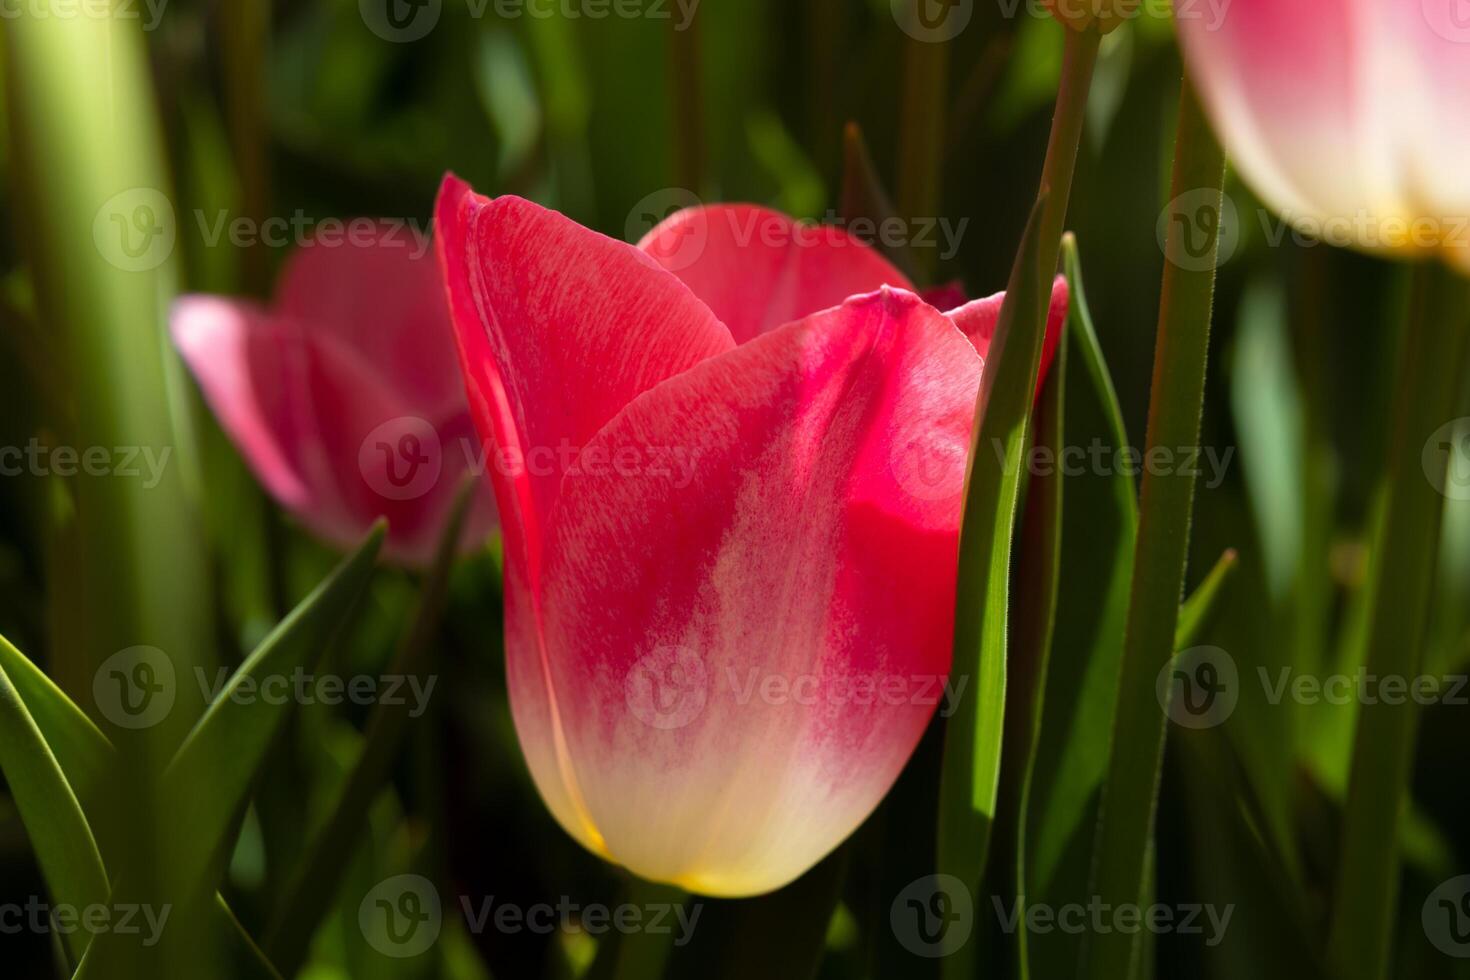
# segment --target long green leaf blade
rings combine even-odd
[[[56,758],[4,666],[22,655],[0,636],[0,766],[29,837],[55,906],[68,906],[79,909],[106,902],[109,890],[107,875],[97,844],[81,807]],[[89,937],[84,929],[63,937],[74,961],[83,955]]]
[[[1087,900],[1088,878],[1100,790],[1105,775],[1138,517],[1136,484],[1129,467],[1112,466],[1070,474],[1063,502],[1058,607],[1066,612],[1057,618],[1025,815],[1022,890],[1029,900],[1055,908]],[[1070,293],[1068,324],[1069,359],[1064,442],[1068,447],[1099,446],[1114,454],[1130,447],[1116,392],[1093,325],[1075,239],[1069,235],[1063,240],[1062,257]],[[1075,974],[1080,959],[1080,937],[1059,931],[1028,935],[1022,968],[1031,976],[1045,977]]]
[[[1172,658],[1184,580],[1195,484],[1193,469],[1175,473],[1145,472],[1115,722],[1095,857],[1096,895],[1112,905],[1139,904],[1144,891],[1167,721],[1158,704],[1154,687],[1158,673]],[[1207,231],[1206,248],[1199,261],[1165,263],[1152,394],[1145,454],[1160,446],[1173,447],[1198,445],[1219,241],[1219,222],[1199,221]],[[1172,196],[1175,220],[1170,223],[1167,255],[1180,256],[1197,215],[1183,213],[1183,203],[1198,198],[1219,217],[1226,160],[1186,79],[1181,94]],[[1091,980],[1127,980],[1138,965],[1136,936],[1109,932],[1089,936],[1083,975]]]
[[[184,829],[178,841],[177,865],[181,872],[180,883],[190,890],[201,884],[210,862],[227,845],[227,835],[245,801],[267,749],[289,707],[263,698],[234,698],[244,686],[268,676],[288,675],[315,662],[369,583],[385,530],[380,523],[360,547],[288,615],[239,668],[188,737],[164,775],[163,794],[170,803],[173,825]]]
[[[1021,458],[1027,442],[1045,318],[1041,288],[1040,241],[1045,195],[1035,205],[1022,241],[996,331],[996,343],[981,384],[961,535],[953,668],[955,676],[973,678],[971,697],[962,698],[946,729],[940,785],[937,869],[940,874],[954,876],[976,895],[986,866],[996,812],[1004,727],[1010,562],[1023,467]],[[970,972],[975,952],[968,944],[946,958],[945,967],[959,977]]]
[[[366,822],[366,814],[386,780],[410,720],[408,703],[377,703],[368,721],[362,752],[292,880],[267,933],[266,944],[271,958],[285,973],[294,973],[308,954],[310,940],[331,905]],[[432,673],[435,633],[447,602],[449,581],[475,484],[469,482],[461,490],[437,546],[435,557],[422,591],[418,612],[389,672],[397,677]]]
[[[108,769],[114,762],[114,749],[106,737],[86,715],[45,673],[14,647],[0,637],[0,669],[6,673],[17,695],[23,703],[85,811],[91,812],[105,789]]]
[[[1013,802],[1005,818],[1013,843],[1011,894],[1020,915],[1026,915],[1026,827],[1028,803],[1034,773],[1055,631],[1062,548],[1064,484],[1062,469],[1058,466],[1038,467],[1027,486],[1027,503],[1018,546],[1016,630],[1013,656],[1015,683],[1007,714],[1007,792]],[[1038,403],[1035,448],[1052,460],[1063,459],[1065,432],[1065,402],[1070,342],[1064,337]],[[1018,962],[1024,965],[1027,959],[1028,930],[1020,929],[1016,935]]]

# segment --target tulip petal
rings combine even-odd
[[[432,416],[463,406],[463,387],[439,270],[420,231],[403,224],[357,219],[342,238],[321,234],[292,253],[282,271],[274,312],[330,334],[343,346],[360,352],[364,364],[387,386]]]
[[[438,247],[471,400],[482,435],[502,452],[516,454],[497,494],[502,503],[515,499],[533,576],[538,563],[536,530],[558,495],[562,472],[587,439],[633,398],[663,380],[734,346],[728,331],[685,286],[633,248],[579,226],[563,216],[516,197],[486,199],[452,176],[445,178],[437,210]]]
[[[195,376],[212,411],[266,489],[285,507],[294,511],[307,510],[313,503],[310,483],[296,448],[308,438],[289,370],[271,370],[271,358],[281,338],[271,330],[271,317],[253,303],[195,295],[181,297],[173,307],[169,324],[175,345]]]
[[[1277,0],[1237,0],[1218,13],[1201,6],[1190,15],[1178,17],[1179,34],[1196,84],[1240,167],[1263,197],[1294,224],[1312,223],[1331,216],[1349,216],[1368,208],[1391,210],[1398,206],[1391,196],[1396,162],[1389,131],[1396,108],[1370,80],[1378,73],[1363,70],[1375,59],[1373,39],[1363,30],[1367,8],[1383,0],[1339,0],[1329,3],[1281,2]]]
[[[743,343],[774,328],[842,303],[848,297],[871,292],[885,285],[913,289],[909,280],[877,251],[841,228],[801,222],[776,211],[746,203],[684,209],[662,222],[645,236],[638,247],[680,278],[725,323],[737,343]]]
[[[1379,94],[1402,135],[1403,183],[1408,212],[1416,216],[1429,216],[1443,223],[1438,230],[1453,260],[1463,267],[1470,265],[1470,183],[1466,179],[1466,161],[1470,159],[1470,10],[1462,0],[1374,0],[1373,10],[1390,21],[1372,35],[1392,48],[1383,58],[1389,75],[1386,84],[1399,84],[1397,93]]]
[[[438,419],[420,418],[396,392],[384,386],[375,369],[355,349],[342,344],[328,331],[311,331],[295,320],[271,316],[252,304],[203,296],[186,296],[176,302],[170,322],[174,343],[196,377],[213,413],[268,492],[316,535],[340,547],[351,547],[380,515],[391,525],[384,553],[395,562],[423,566],[431,556],[449,503],[470,463],[462,448],[474,443],[465,409]],[[399,472],[408,461],[395,455],[401,436],[411,434],[427,468],[416,482],[397,488],[387,476],[389,466]],[[466,529],[465,543],[482,541],[494,521],[489,496],[478,502]],[[375,433],[389,448],[385,456],[373,445]]]
[[[747,895],[774,889],[798,876],[846,838],[886,794],[935,710],[949,668],[961,492],[981,364],[974,350],[948,320],[910,293],[883,289],[766,334],[662,384],[631,403],[585,446],[550,524],[541,596],[545,652],[512,635],[508,652],[517,725],[534,773],[558,818],[575,836],[642,875],[713,895]],[[532,677],[543,666],[562,709],[554,730]],[[578,800],[572,817],[557,801]]]
[[[544,799],[558,820],[591,850],[602,850],[596,830],[586,820],[574,781],[563,775],[569,765],[561,734],[561,709],[551,691],[541,631],[538,595],[544,522],[559,496],[562,472],[584,443],[635,396],[707,358],[735,347],[728,331],[686,287],[633,247],[598,235],[557,214],[515,197],[487,199],[453,176],[446,176],[436,210],[437,249],[449,299],[471,409],[488,452],[495,454],[490,467],[505,538],[505,644],[524,655],[507,657],[507,677],[517,731],[544,733],[544,738],[522,738],[523,750]]]
[[[1004,292],[973,301],[950,311],[946,314],[969,339],[983,360],[987,358],[1005,296]],[[1064,328],[1068,309],[1069,293],[1065,277],[1059,276],[1055,279],[1051,297],[1038,376],[1038,396],[1056,352]]]

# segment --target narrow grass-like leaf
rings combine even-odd
[[[1205,579],[1181,606],[1176,629],[1175,651],[1183,650],[1195,644],[1214,609],[1224,587],[1237,567],[1238,557],[1235,549],[1227,549]]]
[[[875,227],[882,227],[897,216],[897,212],[878,174],[860,127],[856,122],[848,122],[843,130],[843,172],[839,208],[839,212],[848,223],[860,220],[872,222]],[[915,274],[913,254],[908,243],[890,246],[882,235],[872,244],[912,279]]]
[[[288,887],[269,928],[266,943],[271,958],[285,973],[294,974],[307,956],[312,935],[329,910],[349,861],[366,825],[366,815],[385,782],[410,720],[408,702],[392,704],[380,700],[374,707],[367,724],[362,752],[345,782]],[[432,674],[437,630],[447,601],[449,580],[455,561],[465,518],[476,484],[468,481],[460,491],[437,547],[435,558],[422,590],[417,615],[396,654],[389,674],[402,677]]]
[[[78,909],[105,902],[109,892],[108,879],[95,838],[80,805],[57,760],[3,664],[23,657],[0,637],[0,757],[0,765],[42,871],[54,906],[69,906]],[[64,937],[73,960],[81,958],[89,937],[84,929]]]
[[[1058,606],[1066,613],[1057,618],[1025,815],[1023,890],[1029,901],[1057,907],[1086,900],[1099,791],[1107,768],[1107,743],[1111,728],[1137,525],[1136,485],[1128,467],[1106,467],[1070,475],[1063,504]],[[1074,237],[1063,239],[1063,266],[1069,282],[1068,369],[1064,442],[1071,447],[1099,445],[1118,453],[1129,446],[1117,396],[1093,326]],[[1025,936],[1026,956],[1019,965],[1026,975],[1045,977],[1075,974],[1079,961],[1080,937],[1059,931]]]
[[[1426,443],[1454,417],[1470,333],[1470,286],[1449,271],[1428,264],[1415,272],[1415,287],[1400,359],[1382,514],[1374,544],[1372,583],[1367,599],[1367,676],[1413,678],[1421,674],[1445,495],[1425,474]],[[1401,816],[1406,807],[1418,722],[1418,706],[1413,699],[1368,699],[1360,706],[1354,743],[1329,944],[1329,961],[1340,976],[1354,980],[1376,980],[1387,975],[1397,905]]]
[[[1182,788],[1180,809],[1190,835],[1193,894],[1209,895],[1217,918],[1198,950],[1200,974],[1225,977],[1286,976],[1308,980],[1326,980],[1328,974],[1311,905],[1299,882],[1291,875],[1289,857],[1279,850],[1267,828],[1269,815],[1230,736],[1231,725],[1176,732],[1171,780],[1177,778]]]
[[[1007,713],[1006,781],[1011,801],[1005,824],[1013,846],[1012,878],[1007,881],[1018,915],[1026,915],[1026,827],[1028,800],[1034,772],[1055,627],[1061,556],[1064,488],[1062,468],[1054,465],[1044,468],[1039,465],[1028,481],[1026,508],[1018,542],[1016,624],[1012,658],[1014,682]],[[1063,338],[1038,403],[1034,442],[1038,461],[1064,459],[1065,407],[1069,340]],[[1016,930],[1017,962],[1025,963],[1027,956],[1028,929]]]
[[[100,804],[105,788],[104,777],[110,767],[116,765],[116,751],[106,737],[74,702],[22,653],[0,637],[0,674],[7,675],[14,691],[31,717],[85,813]],[[254,971],[249,976],[278,976],[223,899],[217,895],[214,902],[222,933],[236,949],[235,962]]]
[[[956,878],[977,895],[986,867],[996,811],[1004,729],[1010,565],[1014,532],[1044,324],[1039,257],[1044,194],[1033,210],[1014,268],[996,334],[1000,349],[993,348],[982,381],[964,505],[955,621],[954,676],[971,680],[972,695],[961,699],[946,728],[939,801],[937,871]],[[946,958],[945,971],[961,977],[972,972],[975,952],[969,943]]]
[[[1116,710],[1094,862],[1097,898],[1114,906],[1139,904],[1145,889],[1146,864],[1153,830],[1167,719],[1154,693],[1157,674],[1172,660],[1184,580],[1196,477],[1191,468],[1173,474],[1147,470],[1143,479],[1139,526]],[[1165,263],[1145,454],[1157,448],[1198,445],[1214,293],[1219,223],[1225,167],[1225,157],[1186,78],[1181,94],[1172,188],[1173,211],[1165,255],[1189,259]],[[1083,975],[1091,980],[1128,980],[1138,964],[1136,936],[1114,931],[1088,936]],[[1199,230],[1206,231],[1204,252],[1185,239]],[[1185,214],[1183,206],[1199,200],[1198,210]]]
[[[1037,200],[1016,258],[980,388],[962,524],[955,624],[954,673],[974,678],[974,695],[963,700],[946,728],[938,818],[938,868],[978,894],[986,868],[995,813],[1003,735],[1010,563],[1022,468],[1020,454],[1026,445],[1046,316],[1085,115],[1088,94],[1101,38],[1096,30],[1065,31],[1064,61]],[[975,945],[968,943],[942,961],[943,974],[967,980],[975,973]]]
[[[243,663],[195,727],[164,774],[163,794],[168,803],[171,825],[182,829],[175,843],[181,885],[190,890],[200,884],[212,859],[228,846],[227,836],[246,800],[264,754],[287,711],[287,706],[261,697],[235,697],[243,689],[267,676],[288,675],[315,662],[345,620],[370,580],[385,530],[380,522],[355,553],[343,561],[332,574],[292,611]]]
[[[84,810],[90,813],[99,803],[109,767],[115,764],[113,746],[97,727],[44,672],[4,639],[0,637],[0,665],[31,717]]]

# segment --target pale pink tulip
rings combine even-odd
[[[1202,4],[1179,10],[1177,22],[1189,69],[1235,165],[1266,203],[1293,226],[1327,242],[1383,253],[1427,254],[1438,252],[1462,268],[1470,269],[1470,185],[1465,168],[1470,157],[1470,23],[1463,0],[1234,0],[1217,13]]]
[[[260,482],[279,503],[315,535],[341,548],[356,544],[380,515],[389,519],[385,555],[410,566],[427,564],[445,527],[453,499],[465,475],[485,463],[469,414],[435,258],[403,231],[380,227],[371,235],[307,244],[288,260],[274,303],[268,308],[249,301],[202,295],[181,297],[170,318],[173,340],[194,374],[212,411]],[[483,544],[495,525],[493,495],[482,479],[461,541],[464,549]]]

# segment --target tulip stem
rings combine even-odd
[[[697,15],[690,18],[687,24],[673,27],[670,39],[669,55],[671,61],[673,112],[675,132],[675,173],[680,185],[696,195],[702,192],[704,168],[704,122],[700,40]]]
[[[1434,263],[1417,267],[1401,354],[1382,511],[1369,588],[1367,675],[1415,679],[1422,670],[1427,621],[1445,504],[1443,478],[1436,485],[1425,460],[1442,449],[1427,442],[1455,415],[1470,326],[1470,285]],[[1406,805],[1418,718],[1417,705],[1408,697],[1400,703],[1372,698],[1360,705],[1345,812],[1329,952],[1340,978],[1375,980],[1387,975],[1399,880],[1398,844],[1401,813]]]
[[[1147,469],[1142,480],[1140,518],[1111,747],[1095,850],[1094,895],[1115,907],[1142,903],[1168,719],[1156,700],[1156,677],[1173,657],[1186,564],[1196,477],[1187,469],[1168,473]],[[1155,448],[1198,445],[1217,262],[1219,221],[1225,166],[1224,154],[1205,119],[1188,78],[1181,91],[1168,232],[1145,455]],[[1083,975],[1091,980],[1124,980],[1135,975],[1138,959],[1134,936],[1117,931],[1087,936]]]
[[[674,930],[656,931],[649,929],[627,932],[611,942],[615,943],[611,980],[656,980],[664,975],[675,939]],[[630,874],[621,900],[624,907],[633,906],[650,915],[661,914],[682,904],[689,898],[688,894],[678,887],[649,882]],[[678,917],[670,913],[666,918],[674,922]]]
[[[1040,186],[1047,194],[1041,215],[1040,268],[1045,281],[1049,284],[1057,267],[1089,95],[1102,35],[1093,29],[1081,31],[1066,29],[1060,83]],[[1044,297],[1051,296],[1048,288]]]
[[[949,95],[948,86],[950,42],[910,37],[905,47],[903,79],[902,111],[899,122],[898,164],[895,185],[898,213],[908,221],[936,216],[942,181],[945,112]],[[933,249],[916,249],[914,257],[920,285],[927,285],[934,273]],[[927,0],[911,0],[921,4]]]
[[[1041,188],[1014,265],[978,397],[961,531],[954,639],[954,677],[974,679],[974,694],[963,700],[946,726],[938,818],[938,871],[958,878],[973,893],[979,893],[987,864],[997,807],[1004,727],[1010,578],[1024,452],[1028,437],[1052,281],[1100,35],[1068,30],[1064,64]],[[944,959],[944,976],[968,979],[976,974],[976,943],[967,943]]]

